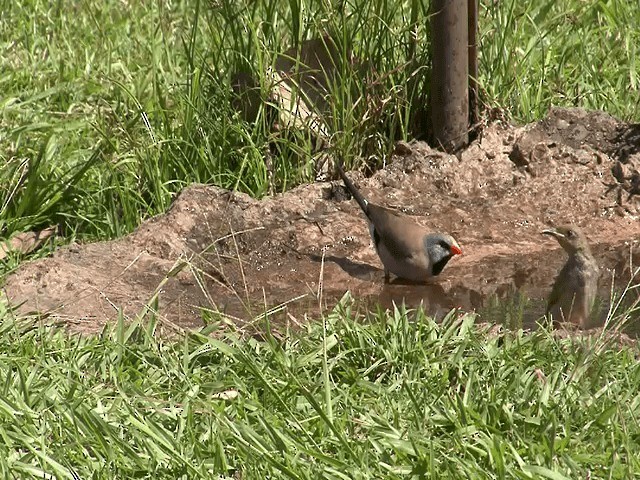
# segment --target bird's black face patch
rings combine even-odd
[[[451,249],[451,245],[447,242],[445,240],[441,240],[439,243],[440,247],[445,251],[450,251]]]
[[[425,247],[432,266],[432,275],[436,276],[436,275],[440,274],[448,262],[453,256],[451,249],[451,242],[446,238],[441,235],[430,235],[425,238]]]
[[[432,269],[432,274],[435,276],[439,275],[444,268],[448,262],[452,257],[453,256],[448,256],[443,258],[439,261],[434,263]]]

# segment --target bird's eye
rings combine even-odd
[[[571,230],[568,230],[567,232],[567,236],[570,238],[574,238],[576,235],[575,231]]]

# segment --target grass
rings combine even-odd
[[[365,322],[353,315],[348,297],[322,322],[313,322],[299,332],[288,331],[283,338],[245,339],[232,332],[210,336],[216,325],[170,340],[158,334],[154,319],[126,326],[123,322],[106,329],[101,336],[73,337],[62,330],[5,314],[0,330],[0,376],[3,380],[0,407],[0,469],[4,478],[135,478],[548,478],[631,478],[640,471],[638,407],[640,403],[640,370],[637,347],[617,347],[605,338],[554,338],[544,328],[533,334],[511,333],[492,335],[471,316],[452,314],[439,325],[420,312],[397,309],[387,314],[370,314]]]
[[[315,0],[259,0],[255,2],[165,2],[77,2],[72,5],[33,0],[4,3],[0,27],[0,186],[0,224],[2,235],[58,224],[64,238],[88,240],[117,237],[129,232],[144,219],[166,210],[177,193],[191,182],[203,182],[244,191],[258,197],[313,180],[313,161],[319,154],[307,131],[274,132],[272,110],[266,103],[253,122],[245,122],[233,106],[232,77],[237,71],[253,74],[264,99],[270,87],[264,71],[275,62],[277,54],[304,40],[328,33],[335,38],[340,61],[324,120],[331,141],[342,151],[354,152],[375,169],[387,159],[394,139],[423,134],[429,74],[428,5],[418,1],[392,2],[356,0],[340,3]],[[484,106],[498,106],[517,122],[539,119],[551,105],[573,105],[603,109],[626,120],[640,121],[637,51],[640,40],[636,2],[516,2],[483,2],[480,9],[480,81]],[[363,72],[354,75],[349,63],[350,55],[366,60]]]

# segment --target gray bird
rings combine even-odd
[[[385,275],[385,282],[389,282],[390,272],[403,279],[419,282],[423,282],[431,277],[439,274],[454,255],[462,254],[462,250],[456,241],[451,235],[444,233],[429,233],[426,228],[419,225],[409,217],[367,201],[346,175],[340,164],[336,164],[338,171],[347,188],[369,220],[370,232],[378,255],[384,267]]]
[[[586,238],[580,229],[572,225],[566,225],[551,229],[543,230],[542,233],[554,237],[569,255],[568,260],[557,276],[548,300],[547,313],[551,315],[555,324],[559,322],[569,322],[585,329],[588,325],[588,319],[596,297],[599,268],[592,254]]]

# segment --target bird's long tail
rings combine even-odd
[[[340,176],[342,179],[345,185],[360,207],[364,213],[368,216],[368,201],[364,198],[360,192],[351,181],[346,174],[342,167],[341,162],[336,162],[336,166]]]

